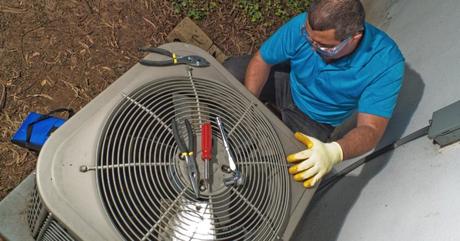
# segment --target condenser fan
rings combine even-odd
[[[287,215],[289,198],[289,181],[285,166],[284,156],[280,141],[263,114],[255,108],[255,104],[228,85],[203,79],[192,78],[190,74],[189,78],[177,79],[165,79],[147,84],[129,94],[124,94],[125,100],[121,102],[111,116],[101,138],[97,164],[97,178],[102,199],[112,221],[122,235],[127,240],[272,240],[279,239],[278,234]],[[212,122],[215,154],[211,161],[211,185],[196,198],[187,175],[187,165],[179,156],[179,150],[172,133],[171,122],[176,119],[180,122],[186,119],[190,121],[196,137],[200,139],[200,126],[205,122]],[[225,186],[223,180],[228,174],[223,170],[228,161],[217,126],[216,117],[220,117],[224,120],[228,134],[228,140],[234,154],[237,166],[247,182],[240,186]],[[200,176],[203,177],[204,162],[200,158],[201,152],[198,148],[196,155]]]

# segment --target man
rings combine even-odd
[[[307,146],[307,150],[287,156],[288,162],[297,164],[289,168],[289,172],[296,181],[300,181],[308,188],[313,186],[338,163],[344,160],[361,155],[375,148],[383,134],[393,111],[402,82],[404,67],[404,59],[395,42],[383,32],[365,21],[365,13],[360,0],[313,0],[307,12],[295,17],[281,27],[262,45],[260,49],[250,60],[244,78],[244,83],[248,90],[263,101],[272,102],[280,112],[283,122],[295,132],[295,137]],[[333,136],[342,124],[356,113],[356,123],[344,136]],[[282,71],[276,71],[286,62],[290,64],[289,77],[282,79]],[[225,64],[230,69],[237,69],[244,61],[234,59]],[[275,97],[268,92],[275,90]]]

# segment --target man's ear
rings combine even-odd
[[[353,41],[357,41],[361,39],[363,35],[363,32],[360,32],[356,34],[352,37]]]

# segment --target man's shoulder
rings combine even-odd
[[[369,34],[371,38],[370,45],[372,51],[375,55],[374,57],[393,64],[404,61],[404,57],[397,44],[387,33],[375,26],[369,23],[366,23],[366,30],[368,34]]]
[[[292,28],[300,28],[300,27],[305,25],[307,17],[307,13],[305,12],[303,12],[293,17],[286,22],[285,21],[284,26],[288,26]]]
[[[292,17],[290,21],[295,21],[299,22],[303,24],[305,24],[306,20],[306,19],[308,15],[306,12],[303,12],[299,14],[293,17]]]

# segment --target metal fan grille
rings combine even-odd
[[[122,93],[124,99],[113,112],[103,131],[98,149],[97,174],[98,186],[103,203],[112,222],[125,240],[278,240],[287,216],[290,193],[289,179],[285,166],[285,156],[279,140],[267,119],[257,107],[257,103],[252,102],[232,87],[219,82],[202,79],[194,79],[190,78],[181,78],[156,80],[130,93]],[[186,164],[178,157],[179,150],[172,135],[171,122],[174,118],[181,124],[185,118],[190,121],[197,140],[196,161],[202,178],[203,162],[200,157],[200,124],[210,120],[213,130],[214,154],[212,162],[212,184],[210,190],[203,191],[198,199],[195,197],[186,174]],[[221,170],[221,166],[227,164],[227,157],[222,147],[222,141],[215,119],[216,115],[221,117],[225,124],[229,140],[238,168],[246,178],[245,185],[225,187],[222,180],[227,175]],[[185,135],[185,128],[180,130]]]

